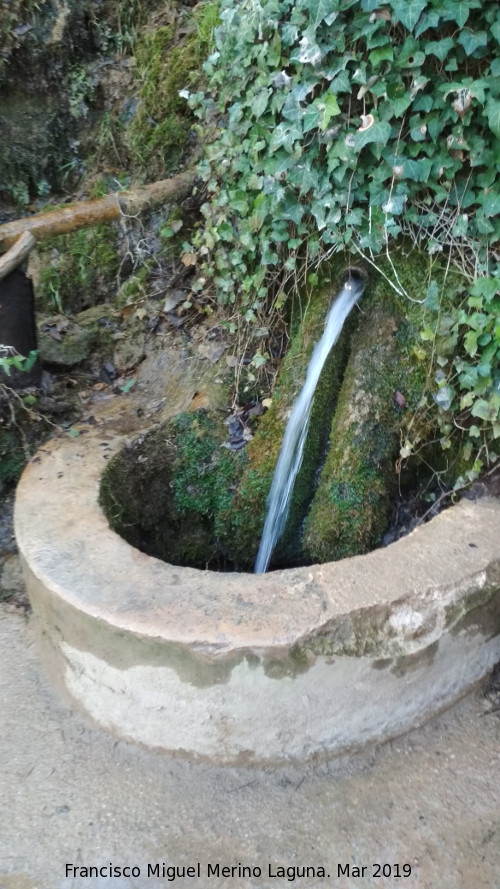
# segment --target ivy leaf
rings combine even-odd
[[[497,19],[491,26],[490,30],[496,41],[500,44],[500,19],[497,18]]]
[[[500,215],[500,194],[497,192],[490,192],[484,196],[482,203],[483,205],[483,210],[485,217],[494,217]]]
[[[281,203],[277,212],[277,218],[280,218],[292,221],[296,224],[299,224],[302,219],[304,212],[304,208],[294,195],[288,195]]]
[[[303,123],[303,132],[306,133],[319,126],[320,118],[320,113],[317,107],[312,104],[305,111],[302,123]]]
[[[310,210],[316,221],[317,227],[319,231],[325,228],[326,222],[326,214],[331,202],[328,200],[317,200],[312,203]]]
[[[435,280],[431,280],[428,288],[426,297],[423,304],[428,310],[436,312],[439,311],[439,290],[437,282]]]
[[[31,350],[26,358],[24,368],[25,372],[29,372],[33,367],[37,359],[39,354],[38,350]]]
[[[313,39],[304,32],[304,35],[300,41],[298,46],[292,53],[290,57],[290,62],[299,62],[303,64],[310,64],[314,66],[319,64],[323,57],[323,52],[314,39]]]
[[[410,93],[407,93],[403,96],[394,98],[390,104],[390,108],[395,117],[401,117],[411,104],[412,100]]]
[[[471,330],[467,332],[464,338],[464,346],[467,353],[472,357],[476,356],[477,350],[477,342],[478,336],[477,331]]]
[[[268,104],[270,90],[264,89],[259,92],[254,98],[251,105],[251,109],[253,114],[256,119],[258,119],[262,116],[266,109]]]
[[[479,418],[485,420],[489,419],[489,406],[488,402],[484,399],[477,399],[472,406],[471,411],[471,415]]]
[[[260,231],[268,213],[269,205],[269,199],[265,194],[261,193],[256,198],[254,202],[252,214],[249,219],[249,226],[251,231],[256,232]]]
[[[282,28],[282,41],[285,46],[291,46],[295,44],[297,40],[299,30],[297,26],[291,23],[285,22]]]
[[[433,393],[432,397],[439,407],[446,411],[451,407],[455,393],[453,388],[449,386],[446,386],[440,389],[439,389],[437,393]]]
[[[230,192],[230,200],[229,205],[231,209],[239,215],[243,216],[247,214],[249,209],[248,201],[245,192],[240,190]]]
[[[475,51],[487,45],[487,35],[485,31],[471,31],[466,29],[466,30],[461,31],[457,39],[459,43],[463,46],[465,51],[468,56],[472,55]]]
[[[500,289],[500,283],[499,279],[495,277],[489,278],[483,277],[485,278],[479,278],[474,284],[470,292],[474,296],[484,296],[487,301],[488,301],[494,297]]]
[[[391,5],[398,20],[412,33],[419,19],[422,12],[427,5],[427,0],[391,0]]]
[[[336,96],[330,93],[325,97],[324,106],[323,117],[320,124],[320,129],[324,131],[328,128],[329,123],[332,117],[341,113],[341,109],[339,107]]]
[[[452,3],[450,5],[450,17],[458,24],[460,28],[463,28],[468,19],[470,10],[470,4],[464,0],[458,0],[458,2]]]
[[[366,145],[370,143],[376,143],[385,146],[390,138],[391,130],[391,124],[387,121],[378,121],[366,130],[358,131],[355,134],[355,149],[359,151]]]
[[[276,31],[273,37],[268,46],[267,57],[269,65],[275,67],[278,65],[281,57],[281,37],[278,31]]]
[[[296,90],[294,88],[288,95],[282,109],[282,115],[286,120],[295,121],[301,118],[304,113],[304,109],[300,104],[299,97]]]
[[[300,165],[294,168],[294,170],[290,172],[289,179],[290,183],[300,189],[301,193],[305,194],[312,189],[315,190],[318,188],[319,176],[317,170],[306,165]]]
[[[416,37],[418,37],[429,29],[438,27],[440,20],[440,15],[438,10],[431,9],[424,14],[420,20],[415,30]]]
[[[487,103],[485,107],[486,112],[490,129],[498,139],[500,136],[500,101],[498,100],[490,99]]]
[[[381,62],[386,61],[392,61],[394,56],[393,49],[391,44],[386,44],[376,48],[371,51],[368,58],[373,67],[377,67]]]
[[[330,89],[334,94],[343,93],[351,93],[351,85],[348,72],[344,70],[337,74],[333,79],[330,84]]]
[[[306,0],[304,6],[309,12],[309,17],[310,23],[315,29],[324,21],[327,26],[331,25],[338,16],[338,5],[337,0]]]
[[[451,37],[446,37],[438,41],[431,41],[425,45],[425,50],[426,54],[433,54],[443,63],[448,54],[455,46],[455,40]]]
[[[283,146],[286,152],[291,153],[293,149],[293,145],[294,141],[301,138],[302,133],[298,126],[289,125],[281,123],[273,131],[269,145],[269,152],[272,153],[276,151]]]
[[[407,194],[392,194],[385,203],[382,204],[382,210],[386,213],[394,215],[398,215],[402,213],[406,202],[407,202]]]
[[[23,356],[16,354],[10,358],[12,364],[17,370],[22,371],[24,366],[24,362],[25,360]]]

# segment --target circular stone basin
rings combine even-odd
[[[496,499],[464,500],[385,549],[337,562],[263,574],[220,573],[173,566],[139,552],[110,530],[98,503],[99,483],[107,458],[124,444],[123,438],[104,425],[83,430],[79,438],[56,440],[44,446],[26,469],[18,486],[15,516],[16,534],[37,626],[42,656],[56,681],[104,728],[153,748],[206,758],[219,763],[276,761],[343,752],[403,733],[452,703],[486,673],[500,656],[500,504]]]

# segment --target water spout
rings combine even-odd
[[[305,383],[292,409],[285,431],[267,503],[267,514],[255,566],[255,573],[266,573],[274,548],[286,525],[294,483],[300,469],[316,387],[323,367],[331,349],[338,339],[345,321],[354,305],[362,295],[364,284],[361,275],[353,271],[349,276],[340,292],[330,308],[322,337],[315,346],[309,364]]]

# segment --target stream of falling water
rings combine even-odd
[[[292,409],[285,431],[267,503],[267,513],[259,549],[254,568],[255,573],[266,573],[275,546],[285,527],[295,480],[300,468],[316,387],[323,367],[330,351],[338,339],[345,321],[354,305],[363,293],[363,281],[360,275],[354,274],[349,277],[329,310],[323,335],[314,348],[308,368],[305,383]]]

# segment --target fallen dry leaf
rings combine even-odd
[[[182,263],[186,266],[189,266],[196,265],[196,255],[192,253],[185,253],[181,258]]]

